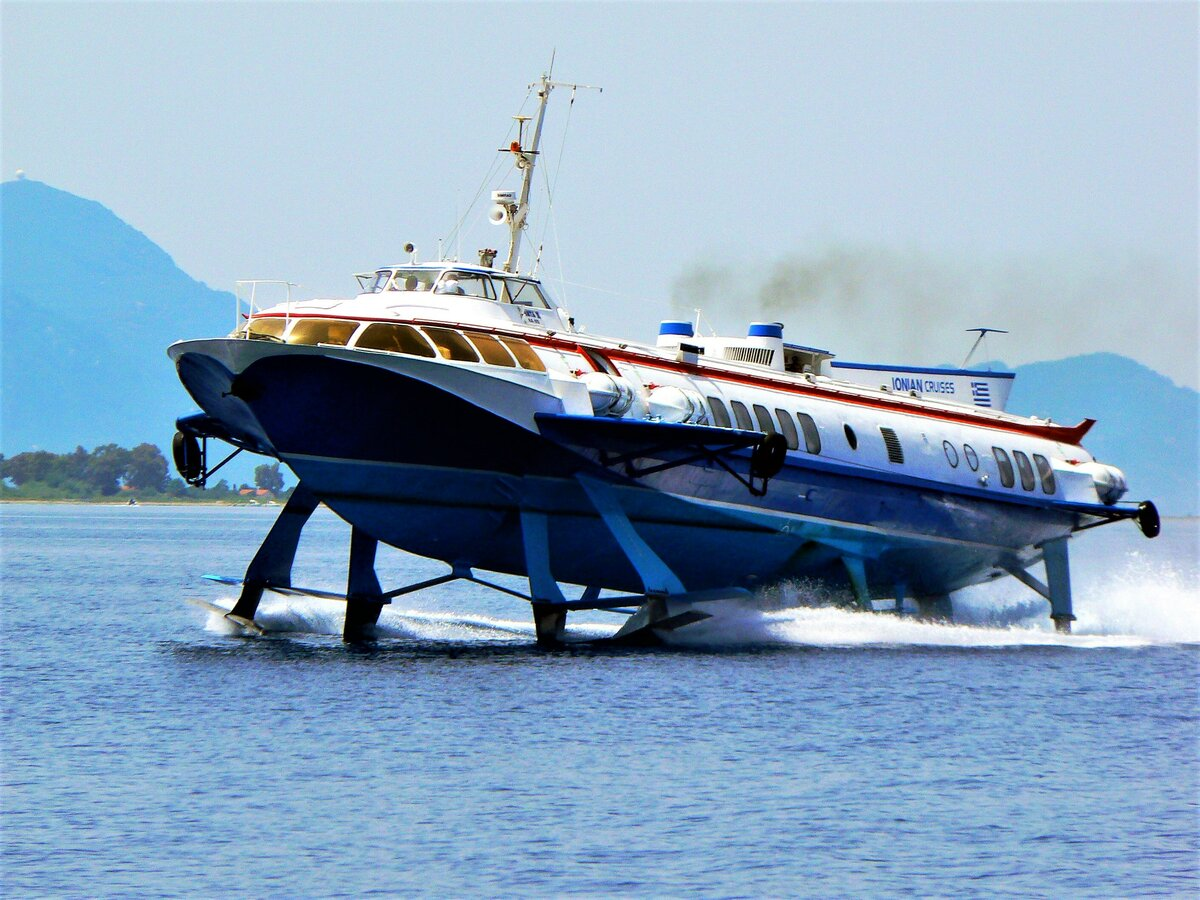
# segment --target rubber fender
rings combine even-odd
[[[783,435],[777,432],[765,435],[764,439],[757,445],[752,454],[750,471],[752,476],[766,479],[776,476],[782,468],[786,459],[787,443]]]
[[[195,436],[177,431],[173,439],[172,448],[174,461],[176,469],[186,482],[190,483],[197,480],[201,474],[202,462],[202,456],[199,444]]]
[[[1144,501],[1139,504],[1136,521],[1143,534],[1148,538],[1156,538],[1161,530],[1161,523],[1160,516],[1154,503],[1150,501]]]

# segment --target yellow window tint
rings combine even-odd
[[[500,339],[516,358],[522,368],[538,371],[546,371],[545,365],[529,345],[525,341],[509,338]]]
[[[413,326],[385,323],[373,323],[367,327],[354,343],[356,347],[386,351],[424,357],[434,357],[436,353],[425,338]]]
[[[515,367],[515,363],[511,355],[507,352],[502,344],[493,336],[484,334],[468,332],[467,335],[487,363],[500,366]]]
[[[423,330],[444,358],[458,361],[479,362],[479,356],[471,345],[462,334],[452,330],[443,328],[427,327]]]
[[[288,343],[309,345],[322,344],[346,345],[359,323],[330,319],[300,319],[295,321],[286,339]]]
[[[247,333],[252,338],[281,338],[287,321],[283,318],[259,318],[250,320],[247,325]]]

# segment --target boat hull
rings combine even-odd
[[[250,445],[277,456],[338,515],[378,540],[413,553],[457,565],[528,575],[528,551],[522,529],[522,511],[547,517],[549,569],[558,581],[637,592],[645,587],[583,483],[586,479],[603,482],[639,535],[690,590],[764,586],[787,579],[812,579],[837,588],[850,586],[846,558],[860,561],[873,595],[940,596],[1040,558],[1039,544],[1069,534],[1078,521],[1070,512],[957,495],[923,485],[832,469],[819,459],[793,453],[761,498],[711,460],[694,461],[639,478],[605,464],[601,452],[548,439],[538,432],[535,415],[562,413],[563,403],[549,390],[427,360],[367,357],[244,341],[210,342],[174,353],[182,380],[202,407]],[[749,450],[728,457],[734,469],[748,469]],[[642,465],[670,462],[649,456]]]

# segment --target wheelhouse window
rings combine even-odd
[[[781,432],[784,436],[789,449],[794,450],[798,449],[799,445],[799,438],[795,423],[790,413],[786,410],[777,408],[775,412],[779,422]]]
[[[383,291],[390,282],[393,276],[392,270],[388,269],[372,273],[367,273],[356,275],[363,293],[377,293]]]
[[[821,454],[821,440],[819,431],[812,416],[806,413],[800,412],[796,412],[796,418],[801,428],[805,441],[805,447],[808,453],[816,455]]]
[[[529,370],[546,372],[546,365],[528,343],[519,339],[502,337],[498,338],[512,353],[521,367]]]
[[[1047,458],[1038,454],[1033,454],[1033,460],[1040,478],[1042,492],[1049,495],[1055,494],[1056,489],[1056,484],[1053,469]]]
[[[1015,459],[1022,487],[1025,491],[1033,491],[1036,485],[1032,466],[1028,457],[1023,451],[1013,451],[1013,458]]]
[[[516,363],[510,353],[498,339],[490,335],[472,332],[465,332],[468,338],[483,358],[484,362],[493,365],[509,367],[515,367]]]
[[[726,428],[730,428],[732,424],[727,408],[721,399],[710,395],[707,399],[711,410],[714,423],[719,427]]]
[[[549,309],[550,305],[540,289],[535,283],[518,279],[509,278],[502,281],[501,286],[501,300],[518,305],[535,308]]]
[[[955,446],[947,440],[943,440],[943,446],[945,455],[951,467],[956,469],[959,464],[959,455]]]
[[[998,447],[992,448],[1001,479],[1001,482],[1004,487],[1013,487],[1015,482],[1013,466],[1006,451]]]
[[[417,329],[405,324],[372,323],[360,334],[355,342],[356,347],[430,358],[435,357],[437,353],[427,340]]]
[[[738,428],[742,430],[755,430],[749,413],[744,404],[734,399],[731,404],[737,424]]]
[[[286,339],[286,343],[308,345],[325,344],[345,346],[357,328],[359,323],[351,321],[315,318],[304,318],[295,321]]]
[[[258,318],[250,319],[246,326],[246,334],[249,339],[272,340],[282,340],[282,335],[287,323],[286,319],[278,317],[271,318]]]
[[[437,270],[419,269],[408,269],[404,270],[397,270],[390,283],[390,290],[412,292],[427,292],[432,290],[438,274]]]
[[[759,430],[766,434],[771,434],[776,432],[775,424],[766,408],[758,404],[753,404],[753,410],[759,426]]]
[[[463,271],[451,270],[444,273],[439,280],[435,288],[436,293],[470,296],[485,299],[495,300],[497,296],[491,278],[482,274]]]
[[[424,331],[444,359],[469,362],[480,362],[480,357],[473,347],[461,333],[450,329],[433,327],[425,327]]]

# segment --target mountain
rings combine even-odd
[[[8,455],[37,448],[60,452],[112,442],[131,447],[145,440],[168,448],[175,418],[196,408],[175,377],[164,350],[175,339],[223,334],[232,327],[233,294],[213,290],[179,270],[167,253],[101,205],[34,181],[20,180],[0,184],[2,227],[2,363],[3,407],[0,416],[0,451]],[[1088,416],[1100,420],[1084,443],[1100,459],[1123,468],[1129,479],[1131,499],[1152,498],[1167,515],[1200,515],[1200,465],[1200,394],[1118,354],[1099,353],[1019,367],[1008,408],[1070,424]]]
[[[2,227],[2,268],[0,272],[3,406],[0,415],[0,452],[10,455],[33,448],[60,452],[112,442],[131,447],[146,440],[168,450],[176,417],[196,407],[177,380],[164,349],[178,338],[222,334],[230,329],[234,316],[234,295],[211,289],[182,272],[167,253],[100,204],[31,180],[16,180],[0,184],[0,223]]]
[[[1129,482],[1129,499],[1152,499],[1165,515],[1199,515],[1200,506],[1200,392],[1175,385],[1170,379],[1131,359],[1110,353],[1096,353],[1049,362],[1039,362],[1018,367],[1008,409],[1019,414],[1049,417],[1060,423],[1073,424],[1087,417],[1098,421],[1082,443],[1099,460],[1123,469]]]

